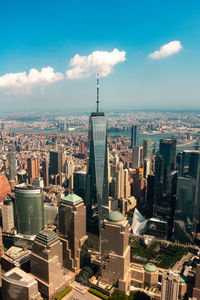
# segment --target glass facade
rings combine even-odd
[[[168,238],[171,238],[173,226],[175,209],[176,197],[177,171],[174,171],[175,167],[176,151],[176,140],[170,139],[161,139],[160,142],[160,146],[159,153],[157,153],[155,161],[155,178],[154,195],[153,216],[164,218],[168,223]]]
[[[138,146],[139,144],[139,138],[140,130],[138,125],[132,125],[131,132],[131,148],[135,147],[133,146]]]
[[[89,121],[89,143],[90,147],[89,170],[88,174],[89,176],[89,195],[87,203],[87,211],[91,217],[97,214],[100,222],[107,215],[108,209],[108,173],[107,140],[107,124],[106,119],[103,112],[97,112],[91,114]]]
[[[17,231],[18,233],[24,235],[35,235],[44,228],[44,214],[43,195],[40,190],[41,189],[31,188],[26,187],[28,188],[21,187],[20,185],[15,187],[15,203],[16,211]]]

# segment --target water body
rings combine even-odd
[[[65,134],[69,135],[74,134],[86,134],[89,132],[85,130],[62,131],[55,129],[49,129],[51,130],[43,129],[31,129],[15,130],[15,129],[11,131],[15,133],[40,134]],[[144,134],[140,134],[139,138],[140,144],[142,144],[144,139],[151,139],[156,145],[156,149],[160,148],[159,147],[159,143],[160,139],[169,138],[170,138],[174,135],[182,135],[175,132],[171,133],[165,134],[150,134],[148,135]],[[123,136],[127,138],[131,138],[131,133],[130,129],[125,131],[121,130],[122,131],[112,132],[108,132],[109,137],[110,136],[117,137]],[[193,145],[186,145],[182,147],[180,144],[178,148],[177,146],[177,152],[179,152],[185,150],[192,150],[194,149]]]

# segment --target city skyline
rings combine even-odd
[[[101,104],[105,111],[113,106],[117,109],[178,109],[199,109],[198,65],[199,55],[197,50],[199,45],[198,37],[200,24],[198,11],[200,5],[196,3],[192,5],[185,1],[173,3],[167,2],[165,10],[157,0],[153,5],[145,1],[141,4],[128,1],[123,6],[121,1],[96,3],[85,2],[67,3],[63,1],[56,5],[53,1],[40,3],[39,10],[37,1],[32,4],[28,4],[21,0],[17,5],[13,1],[1,4],[2,44],[0,52],[0,103],[3,111],[25,111],[50,110],[71,110],[94,107],[95,89],[95,73],[100,72],[102,89],[100,94]]]

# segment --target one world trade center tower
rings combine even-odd
[[[99,234],[101,226],[103,219],[107,216],[108,212],[108,164],[107,141],[107,123],[106,118],[103,111],[99,111],[99,77],[97,74],[97,107],[96,112],[92,112],[89,119],[89,147],[90,151],[89,160],[88,174],[87,197],[87,230]]]

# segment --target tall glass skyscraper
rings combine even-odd
[[[139,146],[139,136],[140,132],[139,125],[133,124],[131,128],[131,148],[136,147],[134,146]]]
[[[90,231],[92,225],[90,224],[96,225],[97,232],[99,231],[99,227],[104,219],[108,212],[108,171],[107,138],[107,122],[104,113],[99,111],[99,81],[97,77],[97,111],[91,113],[89,120],[89,144],[90,154],[89,158],[88,181],[88,187],[87,191],[88,195],[86,203],[87,209],[87,217],[89,225],[88,228]],[[93,229],[94,232],[95,225]]]
[[[154,199],[153,212],[154,216],[165,219],[168,223],[167,238],[171,238],[173,227],[176,199],[176,191],[177,173],[175,170],[176,148],[176,140],[170,139],[160,139],[160,145],[159,152],[156,156],[155,163],[155,180]]]

